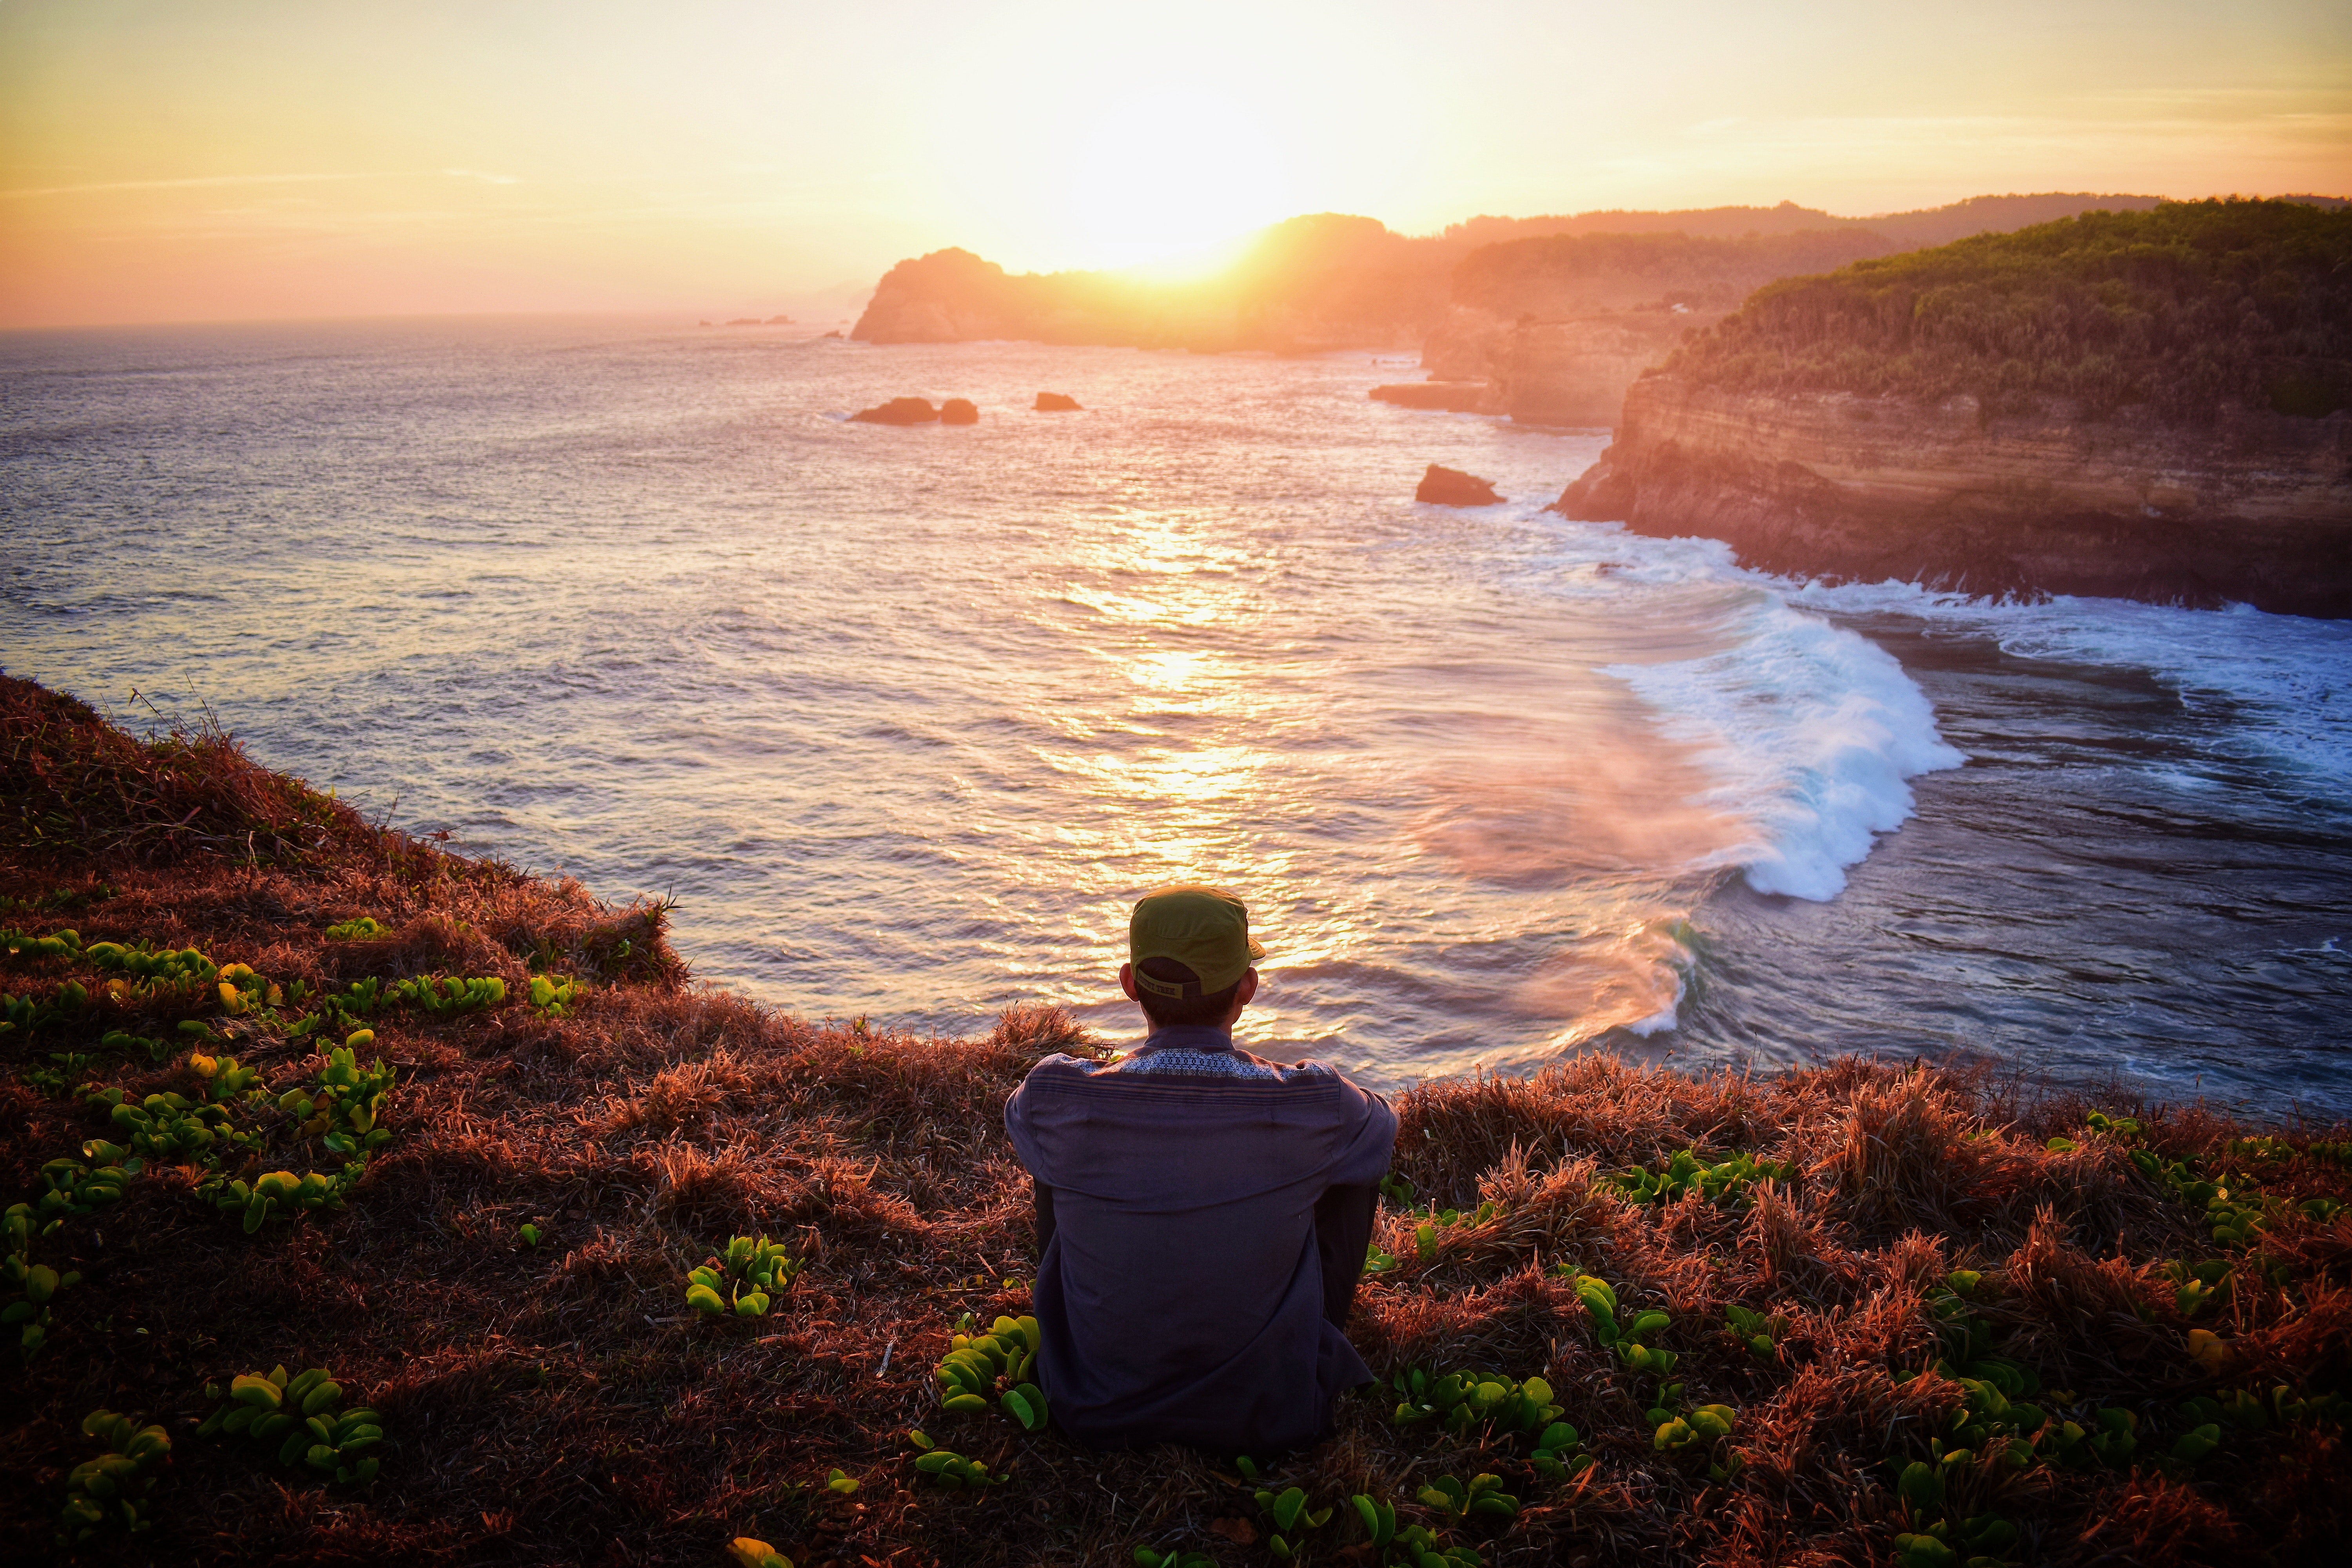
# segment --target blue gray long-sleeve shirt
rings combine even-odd
[[[1055,1227],[1041,1261],[1033,1301],[1042,1331],[1040,1374],[1056,1422],[1072,1438],[1098,1448],[1174,1441],[1214,1451],[1266,1454],[1314,1441],[1328,1429],[1333,1396],[1371,1374],[1326,1313],[1314,1208],[1330,1187],[1374,1183],[1387,1171],[1398,1122],[1386,1103],[1318,1062],[1283,1067],[1234,1049],[1225,1032],[1210,1026],[1163,1028],[1132,1056],[1108,1065],[1055,1054],[1035,1065],[1006,1106],[1005,1123],[1023,1164],[1050,1194]]]

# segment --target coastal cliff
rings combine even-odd
[[[1842,393],[1713,390],[1667,374],[1641,380],[1627,393],[1620,434],[1597,464],[1568,487],[1554,509],[1574,519],[1624,521],[1636,533],[1721,538],[1751,567],[1834,580],[1904,580],[1978,595],[2069,594],[2210,606],[2235,601],[2284,614],[2352,616],[2352,414],[2311,419],[2231,406],[2210,427],[2183,432],[2145,414],[2093,418],[2064,402],[1995,416],[1967,394],[1935,403]]]
[[[1979,594],[2082,594],[2335,617],[2352,616],[2352,213],[2284,202],[2172,204],[2147,213],[2100,214],[1772,285],[1629,390],[1614,443],[1554,504],[1570,518],[1622,521],[1641,533],[1721,537],[1752,566],[1836,579],[1899,578]]]
[[[1558,321],[1530,321],[1516,328],[1489,370],[1496,405],[1516,422],[1564,426],[1612,427],[1617,425],[1627,389],[1670,352],[1686,333],[1711,325],[1716,317],[1680,308],[1614,313]]]

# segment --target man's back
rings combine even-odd
[[[1137,1054],[1109,1066],[1056,1055],[1038,1064],[1006,1108],[1006,1124],[1021,1158],[1039,1185],[1041,1220],[1048,1228],[1034,1300],[1044,1334],[1040,1372],[1056,1422],[1074,1438],[1099,1448],[1169,1440],[1220,1451],[1269,1453],[1315,1440],[1327,1427],[1332,1395],[1370,1375],[1331,1319],[1318,1245],[1318,1204],[1325,1205],[1323,1250],[1332,1248],[1331,1189],[1369,1187],[1387,1170],[1397,1121],[1386,1104],[1318,1063],[1284,1068],[1234,1050],[1223,1028],[1192,1026],[1160,1028]],[[1362,1220],[1345,1226],[1355,1249],[1333,1294],[1342,1310],[1362,1254]]]

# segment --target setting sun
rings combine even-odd
[[[1223,263],[1248,235],[1298,210],[1285,150],[1253,110],[1233,97],[1167,87],[1105,104],[1066,163],[1028,172],[1041,185],[1034,196],[1044,234],[1070,255],[1074,265],[1103,268],[1153,263],[1160,271],[1205,270]]]

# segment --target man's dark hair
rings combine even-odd
[[[1238,979],[1233,984],[1217,993],[1178,999],[1160,995],[1139,984],[1136,994],[1146,1015],[1157,1027],[1222,1024],[1234,999],[1240,983]],[[1142,973],[1165,984],[1197,986],[1200,975],[1190,966],[1173,959],[1157,956],[1143,959],[1139,966]]]

